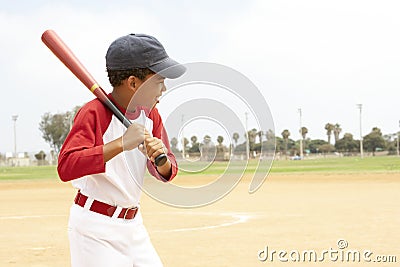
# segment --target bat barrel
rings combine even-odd
[[[47,30],[43,33],[41,38],[43,42],[59,59],[85,86],[93,92],[92,87],[98,83],[96,81],[74,54],[70,49],[56,33],[52,30]]]

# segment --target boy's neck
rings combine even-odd
[[[126,110],[129,105],[130,102],[132,97],[132,93],[129,91],[125,90],[121,90],[121,88],[115,87],[111,93],[112,96],[116,103],[117,104]]]

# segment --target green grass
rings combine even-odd
[[[379,157],[366,157],[362,159],[356,157],[326,158],[299,160],[275,160],[272,165],[270,172],[273,173],[357,173],[380,172],[400,172],[400,158],[395,156],[381,156]],[[211,167],[200,173],[196,173],[201,175],[208,174],[210,175],[222,173],[226,168],[228,164],[227,162],[214,162]],[[232,173],[238,173],[243,171],[243,165],[233,161],[229,170]],[[257,160],[250,160],[245,172],[246,173],[252,173],[256,170],[258,162]],[[184,169],[195,169],[195,163],[181,163],[180,167]],[[264,160],[259,167],[265,171],[268,166],[268,162]],[[186,174],[192,174],[189,172],[182,172]]]
[[[381,156],[377,157],[366,157],[362,159],[355,157],[331,158],[324,158],[308,160],[274,160],[270,173],[292,173],[296,174],[317,173],[374,173],[378,172],[385,173],[393,173],[400,172],[400,158],[395,156]],[[37,167],[0,167],[0,180],[53,179],[59,179],[56,170],[56,166],[39,166]],[[193,163],[183,162],[179,164],[181,170],[180,175],[218,175],[224,172],[229,162],[215,162],[208,168],[200,172],[184,172],[185,169],[195,170],[204,167],[204,163]],[[243,163],[232,161],[228,172],[233,174],[242,173],[243,169]],[[257,169],[258,160],[250,160],[245,172],[251,174]],[[260,167],[265,173],[268,169],[268,164],[265,160]]]
[[[362,159],[358,157],[328,158],[315,159],[311,160],[291,161],[282,160],[278,161],[274,161],[271,171],[271,173],[305,173],[309,172],[322,173],[357,173],[380,172],[400,172],[400,158],[393,156],[381,156],[379,157],[367,157]]]
[[[58,179],[58,175],[56,170],[56,166],[32,166],[28,167],[1,167],[0,170],[0,181],[3,180],[25,180],[30,179],[28,180],[37,179],[48,179],[52,178],[54,179]]]

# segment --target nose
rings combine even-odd
[[[165,92],[167,89],[164,82],[163,84],[162,82],[162,85],[161,92]]]

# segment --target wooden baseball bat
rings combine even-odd
[[[118,119],[128,128],[132,123],[116,106],[107,96],[104,90],[100,87],[96,81],[83,65],[77,58],[69,48],[56,33],[52,30],[47,30],[43,33],[41,38],[43,42],[58,58],[91,92],[105,105],[109,108]],[[161,154],[155,158],[155,163],[158,167],[162,165],[167,161],[167,157],[165,154]]]

